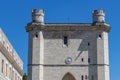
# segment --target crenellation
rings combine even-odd
[[[104,23],[105,21],[105,11],[103,10],[95,10],[92,12],[93,16],[93,23]]]
[[[44,10],[33,9],[32,12],[32,22],[44,24]]]

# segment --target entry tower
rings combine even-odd
[[[109,70],[108,41],[108,33],[110,30],[110,26],[105,21],[105,14],[104,10],[95,10],[92,12],[93,18],[93,22],[91,23],[44,23],[44,10],[38,10],[34,9],[32,12],[32,22],[28,23],[26,27],[26,31],[30,34],[28,34],[29,39],[28,60],[28,80],[109,80]]]

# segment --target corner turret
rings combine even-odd
[[[93,23],[104,23],[105,21],[105,14],[104,10],[93,10],[92,14],[93,16]]]
[[[44,24],[44,10],[33,9],[32,12],[32,22]]]

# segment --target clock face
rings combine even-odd
[[[66,65],[67,64],[70,64],[72,62],[72,58],[71,57],[67,57],[65,60]]]

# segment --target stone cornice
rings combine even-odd
[[[29,23],[26,27],[26,31],[28,32],[34,30],[38,30],[53,31],[95,31],[99,30],[109,32],[110,30],[110,26],[108,24],[104,23],[93,23],[95,24],[87,23],[48,23],[44,24],[36,23]]]
[[[82,66],[80,67],[85,66],[109,66],[109,64],[28,64],[28,66],[53,66],[51,67],[56,66]]]
[[[24,74],[24,72],[22,70],[13,58],[6,49],[0,41],[0,50],[3,54],[8,60],[11,64],[18,72],[22,77]]]

